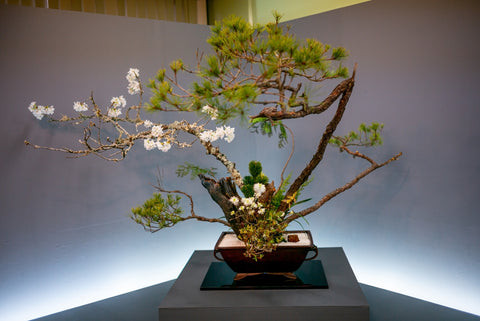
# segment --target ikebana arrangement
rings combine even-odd
[[[212,54],[197,53],[197,65],[188,67],[180,58],[172,62],[145,85],[140,79],[140,70],[132,68],[127,72],[128,93],[139,97],[138,103],[129,107],[124,96],[112,97],[110,106],[100,107],[91,94],[88,100],[73,102],[74,116],[53,117],[54,107],[30,103],[29,109],[37,119],[47,118],[51,121],[69,123],[83,128],[80,149],[37,146],[27,141],[25,143],[34,147],[67,153],[74,157],[95,155],[109,161],[119,161],[125,158],[135,144],[142,143],[146,150],[166,153],[172,148],[187,150],[196,143],[202,145],[209,156],[224,166],[230,176],[216,179],[214,168],[203,168],[193,163],[179,164],[176,175],[197,177],[224,214],[212,218],[195,213],[193,196],[179,190],[168,190],[159,184],[154,195],[141,206],[132,209],[132,219],[150,231],[154,232],[187,220],[221,223],[232,230],[238,241],[245,245],[244,257],[261,260],[264,255],[273,251],[286,240],[285,233],[290,223],[316,211],[331,199],[349,189],[370,173],[398,159],[401,152],[382,162],[376,162],[360,150],[382,144],[381,132],[384,125],[377,123],[361,124],[358,129],[343,136],[336,135],[335,131],[343,116],[354,86],[356,65],[351,74],[343,64],[348,52],[342,47],[333,47],[313,39],[300,40],[290,33],[288,26],[279,23],[281,15],[275,14],[273,22],[265,25],[251,25],[240,18],[233,16],[212,27],[208,43],[212,49]],[[235,137],[234,122],[246,124],[251,128],[251,133],[278,137],[278,148],[292,148],[283,168],[277,185],[264,174],[261,162],[254,160],[249,163],[249,174],[242,175],[232,160],[222,152],[222,141],[233,144]],[[311,180],[311,174],[321,162],[327,150],[328,144],[358,160],[364,161],[369,165],[345,184],[314,200],[304,200],[299,196]],[[313,148],[311,158],[298,175],[284,175],[294,151],[294,133],[287,124],[289,120],[310,117],[323,117],[330,108],[335,110],[324,129],[318,142]],[[187,112],[197,115],[194,122],[180,118],[170,123],[154,122],[146,118],[145,110],[160,112],[178,112],[179,118]],[[321,100],[314,88],[320,83],[343,78],[330,93]],[[146,86],[152,91],[148,103],[142,102]],[[188,83],[182,81],[184,73],[197,80]],[[185,211],[182,207],[184,200],[189,210]],[[296,209],[300,203],[304,209]]]

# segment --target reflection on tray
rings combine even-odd
[[[201,290],[230,290],[253,289],[297,289],[328,288],[328,284],[325,275],[322,264],[320,260],[305,261],[300,268],[294,273],[259,273],[238,275],[228,267],[227,263],[221,262],[212,262],[205,277],[201,286]]]

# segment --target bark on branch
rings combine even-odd
[[[235,206],[229,199],[234,196],[239,197],[236,191],[235,185],[230,177],[225,178],[221,178],[218,182],[214,179],[204,176],[206,175],[198,174],[199,177],[203,186],[206,188],[211,197],[221,208],[226,218],[229,223],[229,225],[236,234],[239,235],[238,225],[236,220],[232,212],[236,212],[237,208]]]
[[[320,103],[316,105],[308,106],[304,106],[304,108],[297,110],[286,111],[275,108],[269,107],[264,108],[260,113],[254,116],[250,116],[251,120],[252,119],[263,117],[269,118],[273,121],[277,120],[288,119],[301,118],[311,114],[318,114],[322,113],[328,109],[340,96],[353,87],[355,73],[355,69],[354,69],[352,77],[347,79],[343,81],[335,87],[329,95]]]

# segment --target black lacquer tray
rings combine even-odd
[[[266,289],[315,289],[328,288],[328,285],[321,260],[313,260],[311,261],[305,261],[299,269],[294,273],[296,277],[295,279],[288,278],[282,275],[264,273],[248,276],[240,280],[234,280],[236,274],[225,262],[212,262],[202,283],[200,290],[223,290]]]

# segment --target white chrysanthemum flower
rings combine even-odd
[[[126,101],[122,94],[121,96],[117,97],[112,97],[111,101],[112,107],[117,108],[121,108],[126,106]]]
[[[159,137],[163,134],[163,130],[162,126],[158,125],[156,125],[152,127],[151,134],[154,137]]]
[[[249,207],[253,205],[254,203],[254,198],[252,197],[248,197],[250,198],[242,198],[242,203],[247,207]]]
[[[210,116],[211,119],[213,120],[217,119],[218,116],[217,109],[214,108],[210,106],[207,105],[202,107],[202,112]]]
[[[75,103],[74,101],[73,109],[78,112],[88,111],[88,105],[84,102],[76,101]]]
[[[143,124],[146,128],[149,128],[153,126],[153,122],[152,122],[149,120],[145,120]]]
[[[260,208],[258,211],[259,214],[263,215],[265,212],[265,208]]]
[[[167,141],[162,142],[158,141],[157,144],[157,148],[163,152],[167,152],[171,148],[171,144]]]
[[[266,189],[265,185],[260,183],[255,183],[257,184],[254,184],[253,188],[255,195],[256,198],[260,197],[266,190]]]
[[[151,150],[157,147],[157,143],[154,140],[150,139],[144,139],[144,148],[149,151],[150,150]]]
[[[232,204],[236,206],[238,205],[240,201],[238,197],[234,196],[232,196],[229,200]]]
[[[224,130],[223,128],[224,134],[224,139],[229,143],[231,143],[233,140],[235,136],[234,132],[235,128],[228,126],[224,126]]]
[[[121,109],[116,107],[111,107],[113,108],[109,108],[108,112],[108,116],[113,118],[118,117],[121,113]]]

